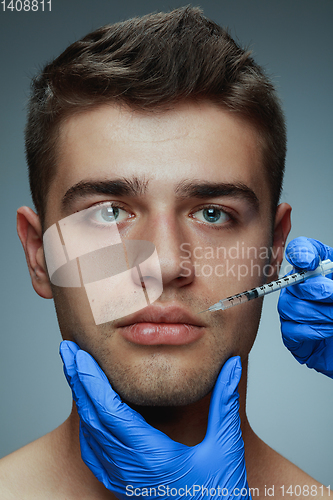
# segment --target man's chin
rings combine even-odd
[[[184,384],[184,381],[174,385],[165,381],[162,386],[158,386],[156,383],[149,387],[140,387],[136,385],[132,387],[114,387],[116,391],[124,402],[133,407],[177,407],[190,405],[204,398],[213,388],[215,380],[214,379],[203,383],[202,379],[200,383],[195,383],[195,381],[191,381]]]
[[[143,394],[127,395],[121,396],[122,400],[130,406],[133,407],[141,406],[146,407],[171,407],[186,406],[194,403],[201,399],[201,397],[195,397],[181,394]]]

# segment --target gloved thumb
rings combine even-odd
[[[78,376],[76,368],[76,363],[75,359],[76,355],[79,350],[79,346],[75,343],[71,341],[63,341],[60,345],[59,352],[63,362],[63,367],[65,376],[68,383],[72,390],[73,398],[77,402],[79,397],[82,390],[80,382]]]
[[[238,386],[241,376],[242,369],[241,365],[240,356],[229,358],[222,368],[217,380],[212,394],[209,411],[207,432],[205,439],[216,438],[217,435],[223,433],[223,429],[236,420],[239,419],[238,411],[239,405],[239,401]]]

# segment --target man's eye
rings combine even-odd
[[[220,208],[214,207],[209,207],[201,209],[193,214],[197,219],[203,222],[217,225],[221,225],[230,221],[231,219],[230,215]]]
[[[112,206],[109,204],[100,207],[94,210],[90,217],[91,221],[100,224],[104,224],[102,225],[108,224],[117,223],[121,222],[127,218],[129,214],[121,208],[117,206]]]

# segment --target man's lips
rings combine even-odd
[[[136,344],[147,345],[183,345],[191,343],[199,339],[203,334],[205,325],[200,319],[193,316],[186,310],[177,306],[166,306],[152,305],[134,314],[120,320],[116,325],[120,330],[121,335],[128,341]]]
[[[183,345],[191,343],[199,339],[203,334],[203,327],[200,327],[188,324],[174,323],[150,323],[136,323],[128,326],[122,327],[120,333],[127,341],[137,344],[146,345]]]

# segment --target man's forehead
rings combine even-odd
[[[159,110],[133,110],[127,106],[110,103],[102,105],[69,117],[62,126],[60,138],[62,142],[69,141],[72,147],[75,139],[86,136],[90,137],[96,132],[101,140],[107,138],[107,140],[121,143],[130,141],[135,143],[175,141],[187,138],[192,139],[203,138],[207,139],[216,137],[227,129],[230,135],[230,121],[243,125],[243,137],[257,133],[252,126],[243,118],[209,101],[203,101],[198,102],[188,101],[181,102],[167,109]]]

